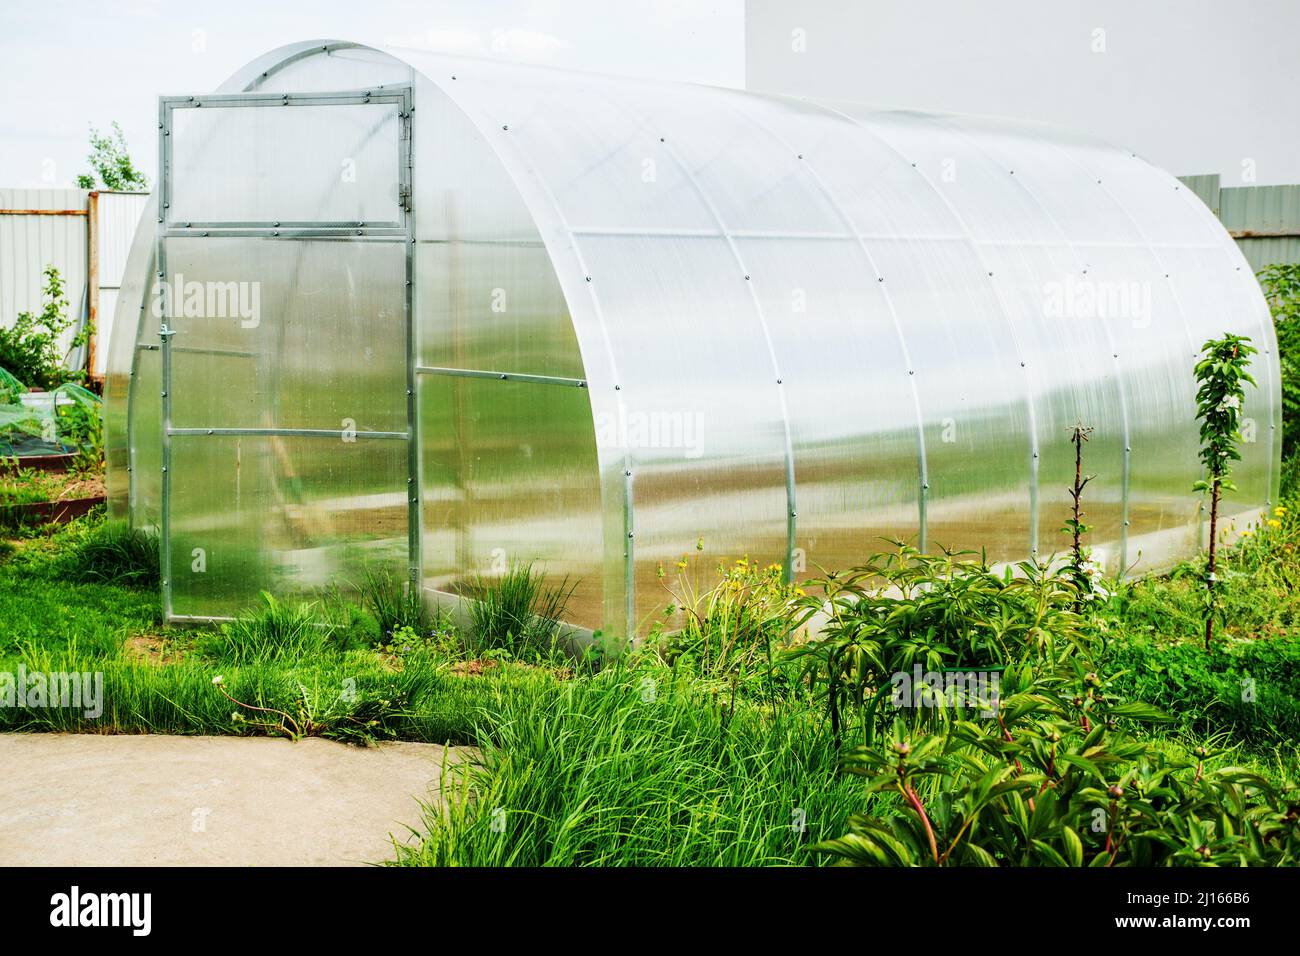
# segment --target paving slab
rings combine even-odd
[[[375,864],[394,857],[391,837],[409,843],[422,822],[420,803],[436,799],[442,764],[456,752],[433,744],[395,742],[364,748],[313,738],[296,742],[269,738],[48,734],[0,734],[0,866],[40,865],[79,866],[321,866]]]

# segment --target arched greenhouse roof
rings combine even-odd
[[[573,618],[619,634],[645,630],[668,599],[662,573],[690,554],[704,566],[745,557],[796,578],[860,562],[887,538],[911,539],[923,548],[973,548],[1005,561],[1062,551],[1074,462],[1069,427],[1089,425],[1087,510],[1097,561],[1110,571],[1156,569],[1190,553],[1203,533],[1192,366],[1203,341],[1227,330],[1250,336],[1261,349],[1246,415],[1251,428],[1230,506],[1242,516],[1276,499],[1280,445],[1279,375],[1270,315],[1254,278],[1227,232],[1189,189],[1133,153],[1062,130],[998,120],[891,110],[321,41],[277,49],[236,74],[222,92],[300,94],[412,87],[410,174],[421,493],[418,568],[427,588],[446,591],[504,561],[536,561],[579,582]],[[110,493],[116,508],[146,522],[162,506],[151,477],[149,415],[127,429],[126,384],[148,373],[158,330],[145,319],[135,341],[115,344],[110,383]],[[133,257],[138,308],[155,269],[153,223],[146,223]]]

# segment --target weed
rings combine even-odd
[[[214,661],[237,666],[256,665],[279,661],[304,660],[337,652],[337,645],[333,640],[335,629],[321,619],[314,604],[307,602],[283,603],[264,590],[261,594],[261,605],[254,613],[222,625],[199,643],[201,652]]]
[[[379,644],[389,644],[397,631],[405,629],[421,634],[427,633],[430,625],[430,617],[419,588],[403,580],[387,567],[367,567],[361,587],[362,599],[379,626]]]
[[[472,641],[471,649],[477,653],[503,652],[514,659],[532,659],[546,657],[562,629],[562,619],[574,587],[566,578],[557,585],[548,586],[542,573],[529,564],[513,565],[501,579],[492,580],[477,578],[472,589],[474,599],[469,608]]]
[[[71,549],[67,563],[68,572],[74,580],[87,583],[116,583],[133,587],[157,587],[159,580],[159,542],[155,532],[132,528],[121,522],[104,522],[86,527]]]

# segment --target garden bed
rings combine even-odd
[[[58,453],[54,454],[20,455],[10,460],[16,460],[16,471],[33,470],[55,472],[67,472],[78,456],[72,453]]]
[[[103,474],[60,471],[49,469],[20,467],[0,469],[0,526],[12,528],[37,526],[53,523],[65,523],[84,516],[106,500]]]

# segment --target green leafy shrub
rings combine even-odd
[[[1220,734],[1258,749],[1267,749],[1300,739],[1300,644],[1293,640],[1236,641],[1212,648],[1209,653],[1188,644],[1157,645],[1149,641],[1116,642],[1108,658],[1108,667],[1117,672],[1116,687],[1127,695],[1178,715],[1186,730],[1207,736]]]
[[[825,618],[820,637],[793,648],[787,658],[803,665],[803,678],[825,704],[837,737],[842,727],[856,721],[865,739],[869,731],[867,702],[894,674],[910,672],[917,664],[926,671],[962,669],[981,670],[1033,660],[1051,663],[1090,648],[1096,642],[1073,609],[1079,593],[1068,570],[1054,569],[1029,561],[997,573],[984,562],[964,561],[965,554],[926,555],[897,540],[892,551],[874,555],[868,564],[806,583],[808,594],[798,600],[793,626],[797,628],[816,618]]]
[[[1243,440],[1240,429],[1246,385],[1255,385],[1255,380],[1246,370],[1257,351],[1246,337],[1225,333],[1221,338],[1207,341],[1202,348],[1202,359],[1195,365],[1197,416],[1200,422],[1200,458],[1205,469],[1204,478],[1194,483],[1193,490],[1207,492],[1210,496],[1208,549],[1205,573],[1204,642],[1207,651],[1211,644],[1215,621],[1223,616],[1217,598],[1217,551],[1220,538],[1218,520],[1222,493],[1237,490],[1231,479],[1232,462],[1241,460],[1239,446]]]
[[[71,372],[62,366],[64,356],[59,347],[60,338],[75,322],[67,315],[68,303],[64,295],[64,282],[58,269],[51,264],[44,269],[45,284],[43,290],[44,305],[40,313],[19,312],[12,327],[0,328],[0,366],[30,387],[41,389],[52,389],[65,382],[84,379],[84,372]],[[85,344],[93,331],[88,322],[72,339],[68,351]]]
[[[874,800],[891,799],[873,814],[854,814],[844,835],[815,847],[844,863],[880,866],[1085,866],[1294,865],[1300,857],[1300,833],[1294,808],[1295,794],[1239,767],[1206,768],[1211,752],[1203,747],[1190,760],[1176,757],[1126,732],[1132,721],[1161,717],[1145,704],[1119,702],[1096,675],[1076,673],[1010,681],[997,720],[956,722],[944,735],[909,735],[898,721],[892,741],[877,748],[858,746],[846,757],[847,770],[864,778]]]
[[[1281,379],[1283,422],[1283,455],[1289,457],[1300,451],[1300,263],[1270,265],[1257,274],[1272,312],[1278,345]]]

